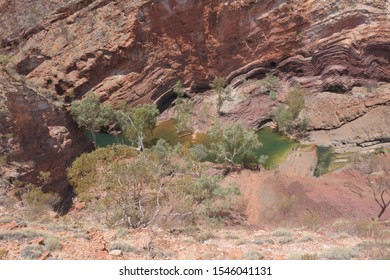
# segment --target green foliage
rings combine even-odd
[[[285,229],[275,229],[277,230],[273,231],[273,236],[280,237],[292,237],[293,235],[293,233],[292,232]]]
[[[291,237],[287,236],[283,236],[278,239],[279,244],[286,244],[291,243],[295,240]]]
[[[291,91],[289,91],[286,101],[288,105],[290,113],[291,113],[293,119],[295,120],[298,116],[300,112],[304,107],[305,104],[304,95],[301,88],[299,86],[295,86]]]
[[[0,133],[0,165],[4,164],[7,162],[8,158],[7,156],[11,149],[9,142],[9,140],[12,136],[12,134],[4,134]]]
[[[280,90],[281,84],[280,86],[280,81],[278,77],[271,74],[266,74],[266,77],[261,81],[263,86],[264,86],[268,93],[271,99],[276,100],[278,91]]]
[[[43,246],[37,245],[30,245],[23,248],[23,250],[21,252],[21,257],[22,259],[31,260],[37,259],[42,255],[43,251]]]
[[[274,120],[277,124],[278,125],[278,129],[282,131],[291,131],[291,130],[293,123],[293,118],[291,113],[289,109],[284,106],[279,106],[273,114],[274,118]]]
[[[63,246],[62,247],[62,243],[60,239],[56,237],[51,236],[44,239],[44,243],[45,249],[51,252],[54,251],[61,250]]]
[[[202,232],[194,236],[195,240],[201,243],[203,243],[208,240],[217,238],[217,236],[210,232]]]
[[[300,87],[296,86],[289,92],[286,101],[286,105],[281,105],[274,111],[273,116],[274,119],[278,125],[279,130],[288,132],[292,132],[295,129],[299,130],[301,133],[307,128],[308,122],[306,118],[302,123],[297,123],[295,122],[299,114],[304,107],[304,96],[302,91]]]
[[[181,80],[177,81],[173,89],[174,93],[176,93],[179,98],[185,97],[184,96],[185,94],[182,82],[180,81]]]
[[[193,131],[191,115],[192,110],[194,109],[194,105],[190,99],[178,98],[175,103],[175,110],[176,114],[174,119],[175,121],[175,125],[178,132],[178,133],[191,132]]]
[[[84,153],[73,162],[71,167],[68,169],[67,174],[69,182],[73,187],[78,197],[85,201],[90,201],[92,197],[97,195],[93,190],[98,188],[98,179],[101,169],[103,169],[115,160],[120,160],[138,155],[138,151],[131,147],[123,145],[115,145],[107,147],[100,148],[90,153]]]
[[[331,260],[349,260],[354,258],[357,257],[357,253],[355,249],[354,248],[344,247],[333,247],[326,250],[321,254],[321,258]]]
[[[132,148],[126,157],[113,151],[117,146],[99,149],[89,154],[84,154],[76,160],[68,171],[69,182],[74,186],[76,194],[81,198],[96,205],[104,215],[105,221],[110,225],[125,225],[132,228],[145,227],[153,223],[157,220],[168,222],[172,220],[193,222],[204,217],[218,217],[221,210],[230,207],[232,197],[239,194],[238,190],[233,187],[221,188],[219,184],[222,178],[218,176],[209,176],[205,174],[203,164],[195,160],[193,155],[186,146],[178,145],[172,148],[165,140],[159,140],[153,149],[146,149],[141,153]]]
[[[116,117],[121,128],[123,134],[129,141],[137,146],[139,150],[144,150],[144,143],[145,139],[149,136],[156,125],[157,117],[159,112],[155,104],[143,104],[133,108],[126,108],[122,111],[117,111]]]
[[[114,122],[113,118],[114,112],[113,108],[109,105],[102,104],[97,96],[94,93],[90,92],[81,101],[77,101],[73,102],[71,106],[70,111],[78,125],[86,129],[91,132],[96,148],[96,133],[99,132],[102,127],[110,125]]]
[[[60,201],[60,197],[57,193],[51,192],[43,192],[42,190],[45,185],[51,182],[51,176],[50,172],[43,172],[41,171],[37,178],[39,182],[38,186],[31,184],[27,185],[26,189],[22,195],[23,200],[26,204],[27,208],[27,214],[31,219],[35,219],[43,217],[47,214],[49,210],[53,209],[56,204]]]
[[[390,260],[390,242],[387,238],[387,240],[371,241],[365,241],[356,245],[355,247],[359,252],[359,259],[380,260]]]
[[[32,218],[36,218],[42,216],[46,212],[50,210],[60,201],[60,197],[55,193],[45,193],[38,187],[34,186],[30,186],[29,190],[25,193],[23,197],[26,202],[28,209],[29,214]]]
[[[275,91],[271,91],[269,92],[269,96],[272,100],[276,100],[277,98],[277,92]]]
[[[254,131],[246,130],[238,124],[230,124],[223,128],[218,125],[213,126],[208,133],[209,138],[210,136],[211,145],[210,152],[215,156],[218,161],[222,162],[224,161],[229,163],[234,167],[238,159],[243,157],[248,156],[254,153],[256,149],[260,148],[262,145],[259,141],[258,137]]]
[[[227,83],[225,78],[221,77],[217,77],[211,82],[210,87],[217,92],[217,101],[216,105],[217,107],[217,111],[219,115],[222,115],[222,113],[221,109],[223,105],[223,103],[229,98],[230,92],[230,90],[227,86],[226,88]]]
[[[12,61],[11,57],[8,56],[3,54],[0,54],[0,65],[6,65],[8,63]]]
[[[66,92],[66,96],[65,97],[67,102],[70,102],[68,101],[72,102],[76,99],[77,95],[74,89],[72,89],[74,88],[70,89]]]
[[[32,239],[41,237],[43,236],[42,233],[35,231],[23,229],[22,230],[2,231],[0,231],[0,240],[16,240],[20,242],[25,242]]]
[[[221,77],[216,77],[211,83],[210,85],[213,90],[220,91],[224,91],[222,90],[226,87],[227,83],[225,78]]]

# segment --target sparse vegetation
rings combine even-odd
[[[335,260],[350,260],[357,257],[357,253],[355,249],[354,248],[346,247],[332,247],[327,249],[323,252],[320,255],[322,259]]]
[[[319,215],[318,215],[314,213],[310,213],[304,217],[304,223],[306,228],[314,231],[315,230],[320,226],[320,219]]]
[[[292,237],[288,236],[281,236],[283,237],[279,237],[278,240],[279,244],[286,244],[294,242],[294,239]]]
[[[135,247],[130,245],[130,244],[123,242],[115,242],[110,244],[109,244],[107,249],[109,250],[107,251],[119,250],[124,253],[139,253],[139,250]]]
[[[49,184],[51,180],[51,176],[50,172],[43,172],[41,171],[38,176],[38,180],[40,184],[38,185],[29,184],[24,191],[22,197],[26,204],[27,208],[26,215],[31,219],[35,219],[44,217],[44,215],[48,213],[48,211],[53,209],[56,204],[61,200],[58,194],[51,192],[46,193],[41,190],[45,187],[45,185]]]
[[[61,250],[63,246],[61,240],[57,237],[51,236],[44,238],[44,243],[43,243],[46,250],[50,251],[50,252],[54,251]]]
[[[39,245],[27,245],[21,252],[21,257],[22,259],[31,260],[37,259],[41,256],[44,251],[43,248],[44,250],[43,246]]]
[[[272,236],[279,237],[292,237],[293,235],[294,234],[290,231],[286,229],[277,229],[275,230],[274,230],[272,234],[274,235]]]
[[[221,77],[217,77],[211,82],[210,87],[217,92],[217,99],[216,106],[218,115],[222,115],[223,113],[221,110],[224,103],[229,97],[231,92],[230,88],[226,87],[227,83],[225,78]]]
[[[30,230],[26,229],[27,230],[22,229],[24,230],[3,231],[0,231],[0,240],[10,240],[25,241],[35,239],[33,238],[43,237],[43,234],[40,232]]]
[[[387,208],[390,204],[390,163],[387,161],[382,159],[380,155],[375,157],[371,157],[368,162],[364,163],[357,168],[365,175],[367,184],[371,189],[373,198],[377,204],[380,208],[377,218],[380,219],[385,212]]]
[[[221,180],[221,176],[207,176],[204,172],[203,163],[197,162],[186,147],[180,145],[173,147],[160,141],[155,145],[161,149],[146,150],[142,153],[135,150],[126,158],[122,153],[112,161],[116,147],[99,149],[90,154],[81,156],[68,171],[69,178],[77,194],[88,201],[93,197],[99,198],[95,201],[105,213],[106,221],[109,225],[126,225],[132,228],[145,227],[153,223],[158,217],[166,223],[173,219],[194,222],[202,217],[209,219],[218,219],[221,212],[228,207],[231,197],[239,194],[236,187],[221,188],[219,184]],[[99,169],[105,167],[104,176],[99,176]]]
[[[177,95],[178,96],[175,102],[175,125],[178,131],[178,133],[188,133],[193,131],[192,124],[192,119],[191,115],[193,108],[194,110],[194,105],[190,99],[188,99],[184,98],[185,93],[181,81],[179,81],[175,84],[174,91]]]
[[[312,242],[314,239],[310,236],[305,236],[297,240],[297,242],[302,243]]]
[[[242,259],[247,260],[260,260],[264,259],[264,256],[260,253],[256,251],[248,251],[250,252],[246,252],[242,257]]]
[[[202,243],[203,243],[208,240],[217,238],[217,236],[210,232],[202,232],[194,236],[194,239],[199,242]]]
[[[242,245],[246,244],[248,241],[245,239],[239,239],[235,241],[235,245],[239,246]]]
[[[262,80],[261,81],[262,84],[268,93],[268,94],[272,100],[276,100],[277,99],[278,91],[280,90],[280,86],[281,87],[279,78],[271,74],[269,74],[267,73],[265,78]]]
[[[0,53],[0,65],[5,65],[10,62],[12,61],[11,57],[8,56]]]
[[[390,241],[388,240],[383,240],[381,241],[365,241],[361,243],[356,245],[355,247],[359,252],[359,256],[362,260],[366,258],[372,260],[390,260]]]

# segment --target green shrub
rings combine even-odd
[[[256,251],[248,251],[250,252],[246,252],[242,257],[242,259],[247,260],[260,260],[264,259],[264,256],[260,253]]]
[[[334,260],[350,260],[358,256],[357,255],[355,248],[345,247],[333,247],[326,250],[321,254],[321,258],[325,259]]]
[[[225,236],[226,239],[232,239],[235,240],[240,238],[236,235],[229,233],[228,232]]]
[[[247,240],[245,239],[238,239],[237,241],[236,239],[235,245],[240,246],[238,245],[243,245],[247,243]]]
[[[276,93],[280,88],[281,87],[279,78],[277,76],[270,74],[267,73],[266,76],[261,82],[268,92],[271,94],[271,92],[275,92]]]
[[[26,241],[34,239],[39,237],[43,237],[43,233],[42,235],[41,233],[29,230],[14,230],[10,231],[0,231],[0,240],[9,240]]]
[[[377,221],[367,220],[365,221],[359,221],[355,223],[356,233],[357,231],[358,236],[369,237],[376,239],[380,239],[382,236],[382,231],[380,223]]]
[[[0,65],[4,65],[11,61],[11,58],[9,56],[2,54],[0,54]]]
[[[287,96],[286,100],[286,104],[278,107],[273,113],[273,117],[277,124],[279,130],[289,132],[293,131],[294,129],[299,131],[301,133],[305,132],[302,130],[307,128],[307,122],[306,118],[302,123],[296,123],[295,121],[303,108],[304,108],[305,102],[304,94],[302,90],[299,86],[295,86],[292,90],[290,90]]]
[[[90,153],[84,153],[73,162],[67,173],[70,184],[73,186],[76,193],[79,198],[85,201],[90,201],[94,195],[93,189],[98,186],[98,175],[100,172],[100,168],[103,168],[115,160],[130,158],[137,155],[138,151],[132,147],[121,145],[108,146],[110,147],[99,148]]]
[[[292,237],[293,235],[293,233],[285,229],[278,229],[274,230],[272,234],[274,235],[272,236],[281,237]]]
[[[390,260],[390,240],[384,240],[380,241],[365,241],[356,245],[355,247],[359,252],[359,254],[361,259],[379,260]]]
[[[47,250],[52,252],[53,251],[61,250],[63,246],[60,239],[56,237],[48,237],[44,239],[44,245]]]
[[[299,241],[297,242],[304,243],[313,241],[313,238],[309,236],[304,236],[306,237],[303,237],[297,240]]]
[[[198,234],[194,236],[195,240],[201,243],[203,243],[208,240],[217,238],[217,236],[210,232],[203,232]]]
[[[279,244],[284,244],[291,243],[295,240],[291,237],[287,236],[283,236],[278,239]]]
[[[24,259],[30,260],[37,259],[42,255],[43,251],[43,246],[37,245],[30,245],[23,248],[23,250],[21,252],[21,258]]]
[[[139,250],[136,248],[126,243],[122,242],[115,242],[108,245],[108,249],[109,251],[118,250],[122,251],[124,253],[139,253]]]

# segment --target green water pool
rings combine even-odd
[[[256,157],[258,158],[262,155],[267,155],[268,158],[264,165],[268,168],[272,168],[277,166],[284,159],[294,146],[298,145],[297,143],[285,136],[276,132],[270,128],[266,127],[257,132],[260,142],[264,145],[256,150]],[[203,144],[207,147],[210,143],[206,134],[196,133],[198,134],[192,134],[188,133],[183,135],[179,135],[175,127],[174,120],[168,120],[157,125],[152,134],[152,140],[151,138],[145,146],[151,146],[159,139],[163,139],[172,145],[175,145],[179,143],[192,145],[199,144]],[[121,143],[122,144],[131,144],[118,136],[117,138],[109,134],[103,133],[99,133],[97,136],[97,147],[103,147],[109,145]]]

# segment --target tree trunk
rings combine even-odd
[[[97,133],[93,130],[91,131],[94,144],[94,148],[97,149],[97,142],[96,137],[97,139],[96,134]]]
[[[381,210],[378,216],[378,219],[380,219],[382,215],[383,215],[386,210],[386,209],[389,204],[384,205],[386,206],[381,206]]]

